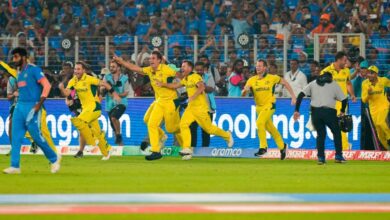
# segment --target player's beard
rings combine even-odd
[[[23,64],[23,60],[22,57],[19,61],[13,62],[14,66],[18,68],[21,68]]]

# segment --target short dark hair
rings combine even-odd
[[[347,55],[344,51],[338,51],[335,56],[335,61],[336,61],[344,57],[344,56],[348,56]]]
[[[183,63],[187,63],[187,65],[189,65],[193,70],[194,66],[193,62],[188,60],[184,60]]]
[[[78,61],[77,63],[76,61],[76,65],[80,65],[84,68],[82,69],[89,70],[90,69],[88,64],[86,62],[82,61]]]
[[[203,62],[199,61],[195,63],[195,66],[203,66],[204,68],[205,64]]]
[[[19,47],[17,47],[13,49],[11,53],[12,55],[17,54],[21,55],[19,56],[23,56],[27,57],[27,50],[25,48]]]
[[[154,51],[150,54],[155,55],[156,55],[158,59],[162,60],[163,59],[163,55],[158,51]]]
[[[290,62],[293,61],[294,61],[299,64],[299,60],[297,59],[291,59]]]
[[[208,60],[208,56],[205,54],[203,54],[199,56],[199,59],[204,58]]]
[[[321,66],[320,65],[318,61],[314,60],[310,63],[316,66],[317,67]]]
[[[233,69],[239,64],[237,63],[242,63],[244,66],[244,61],[242,59],[238,59],[234,61],[233,65]]]
[[[269,66],[268,65],[267,63],[264,59],[260,59],[256,61],[258,62],[262,62],[265,67]]]

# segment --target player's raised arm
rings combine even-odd
[[[145,73],[144,73],[142,68],[137,65],[131,63],[124,60],[122,59],[124,58],[114,55],[113,58],[114,62],[115,61],[126,68],[134,72],[136,72],[140,74],[145,75]]]

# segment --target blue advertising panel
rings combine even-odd
[[[245,148],[258,148],[259,144],[256,126],[256,113],[253,99],[249,98],[217,98],[217,111],[212,122],[223,129],[232,131],[235,141],[234,147]],[[295,123],[293,119],[293,115],[294,107],[290,105],[291,99],[278,99],[276,105],[276,111],[273,117],[273,122],[280,132],[285,142],[289,144],[290,148],[311,149],[315,149],[315,138],[316,132],[309,131],[305,126],[307,122],[309,113],[309,104],[308,100],[304,100],[301,106],[301,118]],[[45,101],[45,105],[48,113],[47,122],[55,144],[61,146],[74,145],[78,145],[78,133],[75,128],[71,125],[70,118],[72,117],[63,99],[53,99]],[[121,122],[122,134],[125,145],[139,145],[147,134],[147,128],[143,121],[144,114],[153,100],[152,98],[134,98],[128,100],[128,107],[120,120]],[[352,149],[356,150],[360,149],[360,101],[348,105],[353,116],[354,126],[353,131],[349,133],[349,141],[352,145]],[[9,144],[8,131],[8,125],[9,103],[7,100],[0,100],[0,145],[5,145]],[[114,134],[111,128],[106,112],[103,111],[103,115],[99,119],[103,129],[106,133],[109,143],[114,144]],[[226,147],[225,141],[218,137],[212,137],[210,145],[214,147]],[[269,148],[276,148],[274,141],[267,135]],[[333,142],[328,138],[326,141],[326,149],[333,149]],[[166,145],[172,145],[173,141],[172,136],[168,134],[169,138]],[[199,129],[198,134],[198,147],[201,143],[201,135]],[[28,144],[27,139],[24,144]]]

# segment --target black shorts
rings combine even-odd
[[[116,117],[114,118],[119,119],[123,114],[126,109],[126,106],[122,104],[120,104],[116,106],[109,112],[109,116],[112,117]]]

